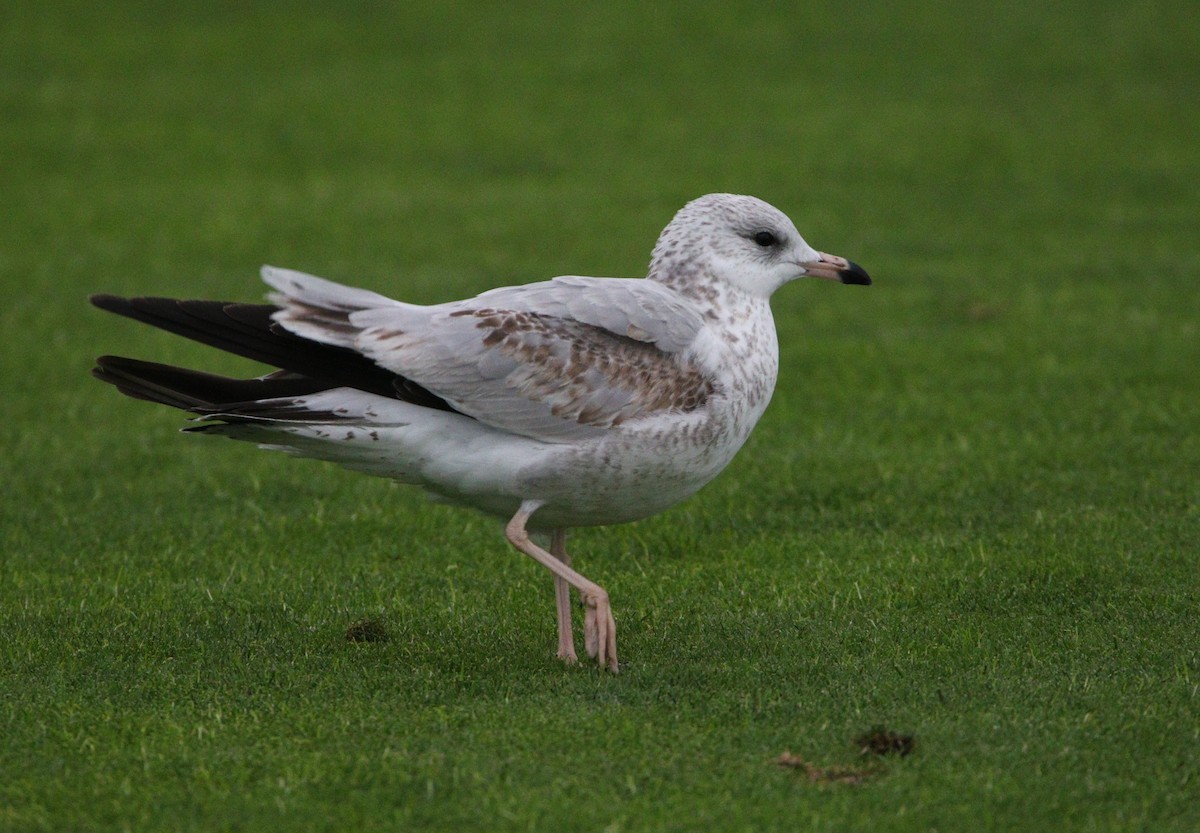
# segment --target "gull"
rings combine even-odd
[[[769,300],[780,286],[806,276],[864,286],[872,282],[865,270],[851,261],[813,249],[780,210],[755,197],[714,193],[685,204],[657,238],[646,278],[557,277],[543,282],[494,289],[469,299],[422,307],[288,269],[263,266],[261,279],[273,289],[267,305],[94,294],[93,305],[277,368],[258,378],[237,379],[117,356],[101,356],[92,374],[128,396],[187,410],[197,424],[184,431],[222,436],[422,487],[434,498],[501,517],[510,544],[554,574],[559,659],[576,664],[569,591],[575,587],[584,605],[584,646],[600,667],[617,673],[616,627],[607,591],[574,569],[565,545],[568,528],[626,523],[654,515],[695,494],[730,462],[768,406],[778,375],[778,343]],[[548,533],[548,549],[535,541],[530,532]]]

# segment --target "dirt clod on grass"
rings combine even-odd
[[[883,726],[874,726],[871,730],[855,739],[855,743],[859,750],[859,754],[863,756],[883,756],[893,754],[903,757],[907,756],[914,750],[916,743],[915,736],[897,733]]]
[[[809,781],[822,786],[836,784],[858,785],[870,778],[880,774],[883,770],[870,766],[858,767],[842,765],[817,766],[790,752],[785,752],[773,761],[777,766],[801,771],[806,775]]]
[[[355,622],[348,627],[345,635],[347,640],[351,642],[363,642],[374,643],[383,642],[388,639],[388,633],[382,622],[378,619],[364,618]]]

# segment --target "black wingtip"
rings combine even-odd
[[[128,303],[126,299],[107,293],[95,293],[88,297],[89,302],[94,306],[107,311],[115,311]]]
[[[126,298],[106,293],[89,295],[89,301],[99,308],[304,377],[307,391],[345,386],[426,407],[454,411],[450,404],[409,380],[377,365],[371,358],[346,348],[309,341],[280,329],[272,318],[279,308],[273,304],[246,304],[217,301],[183,300],[151,296]],[[129,364],[135,360],[109,356],[99,359],[93,375],[128,394],[130,385],[141,385],[148,380],[168,387],[179,383],[187,393],[200,392],[203,396],[226,397],[225,402],[264,398],[269,394],[236,380],[237,393],[228,389],[231,380],[216,381],[211,375],[147,363]],[[178,397],[171,395],[169,403],[164,396],[160,401],[180,407]],[[290,395],[295,385],[288,385],[283,395]],[[129,373],[139,377],[136,381],[125,377]]]

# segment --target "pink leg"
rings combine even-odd
[[[525,501],[506,527],[506,537],[513,546],[550,570],[559,579],[578,590],[586,607],[585,618],[585,642],[590,656],[594,656],[601,667],[606,667],[615,674],[618,670],[616,647],[615,625],[607,592],[602,588],[575,571],[556,556],[538,546],[530,539],[526,527],[529,518],[543,504],[539,501]],[[560,602],[560,653],[562,646],[562,613],[563,607]],[[556,580],[556,601],[568,593],[560,594]]]
[[[559,643],[557,656],[568,665],[575,664],[578,660],[574,645],[570,603],[570,586],[564,578],[555,574],[554,578],[558,626]],[[567,567],[571,567],[571,560],[565,548],[566,529],[555,529],[552,535],[550,553]]]

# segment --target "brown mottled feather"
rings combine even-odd
[[[692,365],[649,344],[576,321],[524,312],[484,308],[456,311],[455,316],[473,315],[486,347],[495,348],[518,363],[517,389],[531,400],[551,402],[553,415],[582,424],[608,428],[622,423],[626,418],[671,410],[690,412],[704,405],[713,393],[713,382]],[[604,389],[617,393],[622,402],[596,402],[596,395]]]

